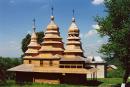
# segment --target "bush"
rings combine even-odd
[[[113,65],[114,65],[118,68],[116,70],[108,71],[107,73],[107,77],[110,78],[122,78],[123,76],[123,71],[124,71],[120,61],[116,58],[114,59],[110,59],[112,60],[108,61],[108,64]]]
[[[107,77],[110,78],[122,78],[123,76],[123,69],[120,67],[118,67],[118,69],[110,71],[107,72]]]

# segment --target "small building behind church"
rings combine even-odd
[[[107,77],[107,66],[106,61],[105,61],[99,56],[87,56],[86,62],[86,66],[91,65],[88,67],[92,67],[97,69],[96,76],[96,78],[103,78]],[[91,78],[91,74],[87,74],[89,75],[86,77]]]

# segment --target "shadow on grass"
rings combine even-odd
[[[121,84],[116,84],[118,85],[114,85],[113,87],[121,87]],[[126,85],[126,87],[130,87],[130,83],[129,81]]]
[[[87,86],[96,86],[96,87],[103,83],[103,82],[96,80],[87,80],[85,84]]]
[[[96,80],[88,80],[83,83],[71,83],[73,82],[65,83],[60,83],[63,84],[74,85],[79,86],[77,85],[82,86],[88,86],[97,87],[103,83],[103,82]]]

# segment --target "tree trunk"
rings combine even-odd
[[[6,78],[4,70],[0,69],[0,81],[4,83],[6,83]]]
[[[123,79],[123,83],[126,83],[128,78],[130,74],[130,70],[127,68],[124,73]]]
[[[126,85],[128,78],[130,74],[130,65],[129,63],[126,67],[125,72],[124,70],[123,82],[121,86],[122,87],[127,87],[124,85]]]

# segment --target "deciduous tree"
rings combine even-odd
[[[107,56],[105,57],[112,58],[118,58],[120,60],[125,71],[123,79],[123,83],[126,83],[129,75],[130,73],[130,0],[105,0],[105,4],[104,2],[106,8],[105,11],[107,12],[107,16],[103,17],[101,17],[97,16],[96,19],[96,23],[97,21],[100,27],[100,29],[97,29],[97,30],[102,37],[105,36],[109,37],[108,38],[108,42],[107,44],[103,44],[100,50],[100,52],[104,54],[105,55]]]

